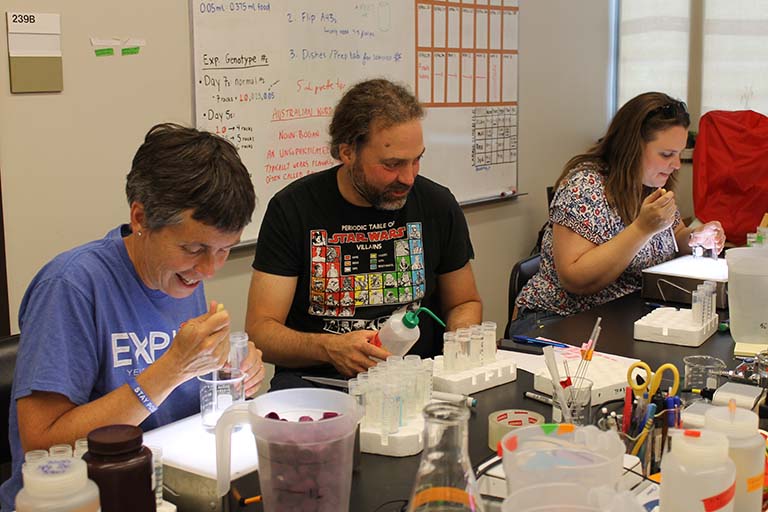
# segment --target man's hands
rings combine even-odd
[[[670,227],[674,221],[677,208],[673,192],[659,188],[646,197],[642,204],[640,212],[634,223],[640,228],[642,232],[653,235],[662,231]]]
[[[384,360],[391,354],[385,349],[373,345],[368,342],[376,335],[376,331],[366,330],[361,330],[339,335],[328,336],[325,340],[324,348],[331,363],[343,376],[352,377],[378,364],[372,358]]]
[[[190,378],[209,373],[220,368],[226,363],[230,349],[229,335],[230,331],[230,320],[228,312],[224,310],[217,312],[217,303],[212,300],[210,309],[207,313],[183,323],[168,351],[163,357],[169,357],[174,363],[172,368],[177,368],[181,378],[184,382]]]

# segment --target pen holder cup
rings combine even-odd
[[[581,427],[570,424],[544,424],[518,429],[507,434],[501,440],[502,461],[506,478],[508,494],[529,486],[545,483],[567,482],[577,484],[585,488],[593,488],[604,486],[614,488],[621,478],[625,448],[616,431],[602,431],[593,425]]]

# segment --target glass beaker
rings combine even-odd
[[[684,366],[684,379],[683,388],[686,389],[718,388],[720,379],[719,373],[727,369],[726,364],[719,358],[707,355],[690,355],[683,358]],[[699,395],[694,395],[688,402],[701,399]]]
[[[592,397],[593,380],[585,379],[576,379],[571,386],[564,388],[564,395],[569,406],[571,415],[570,423],[580,426],[591,425]],[[553,423],[562,423],[563,419],[559,401],[554,397],[552,404],[552,419]]]
[[[438,402],[426,406],[423,411],[425,422],[425,437],[426,445],[422,454],[413,490],[409,501],[408,512],[434,512],[443,511],[458,512],[469,511],[482,512],[484,508],[468,453],[468,427],[469,409],[463,404],[444,402]]]
[[[197,377],[200,384],[200,406],[203,426],[207,429],[213,431],[219,418],[226,409],[234,403],[244,401],[244,387],[243,382],[245,375],[238,369],[221,369],[206,375]]]

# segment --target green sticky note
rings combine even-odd
[[[121,52],[123,56],[128,55],[134,55],[139,53],[139,47],[129,47],[125,48],[122,48]]]
[[[95,55],[98,57],[106,56],[110,56],[114,55],[114,49],[112,48],[101,48],[95,50]]]

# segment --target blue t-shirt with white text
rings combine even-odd
[[[16,401],[36,391],[60,393],[77,405],[89,403],[126,384],[129,376],[137,376],[167,351],[181,323],[202,314],[207,310],[202,284],[187,298],[177,299],[147,287],[142,281],[128,255],[122,237],[130,232],[129,226],[121,226],[109,232],[105,237],[58,255],[37,274],[28,287],[20,306],[19,323],[21,334],[9,415],[9,438],[13,460],[13,475],[0,488],[0,507],[3,512],[13,510],[15,497],[22,485],[21,467],[24,457],[19,436]],[[195,378],[179,386],[140,426],[147,431],[199,412],[199,387]]]

